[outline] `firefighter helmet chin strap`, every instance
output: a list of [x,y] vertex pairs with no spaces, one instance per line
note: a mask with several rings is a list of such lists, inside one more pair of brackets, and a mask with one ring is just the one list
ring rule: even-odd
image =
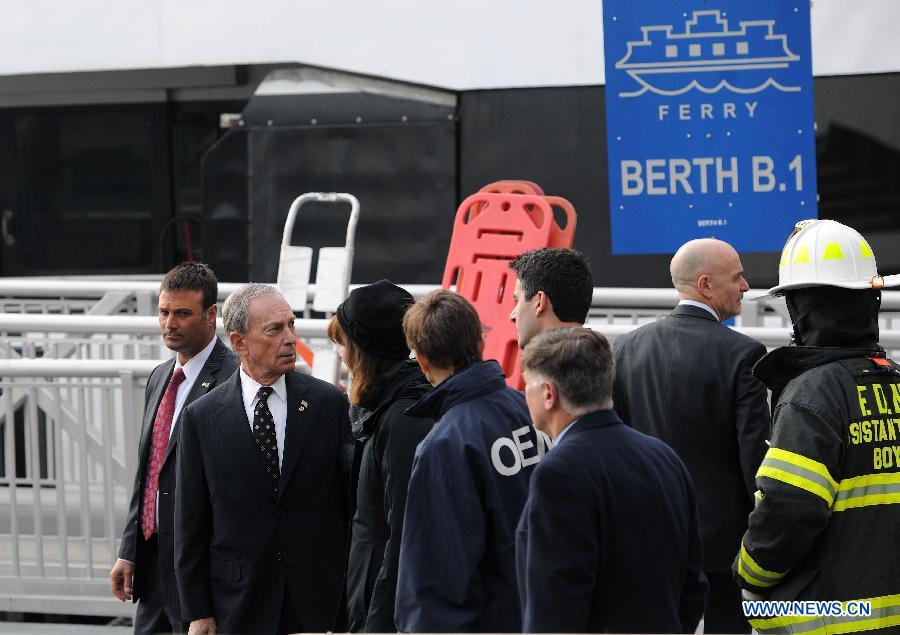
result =
[[873,349],[877,347],[879,335],[878,316],[881,299],[881,291],[873,289],[847,289],[830,286],[817,286],[792,290],[785,293],[786,302],[793,326],[793,342],[799,346],[811,346]]

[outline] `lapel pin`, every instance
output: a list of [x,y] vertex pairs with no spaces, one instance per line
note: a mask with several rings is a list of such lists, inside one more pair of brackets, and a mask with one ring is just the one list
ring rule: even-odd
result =
[[209,381],[207,381],[202,383],[202,387],[204,388],[208,388],[211,384],[213,382]]
[[299,408],[299,411],[302,412],[308,407],[308,402],[305,400],[301,400]]

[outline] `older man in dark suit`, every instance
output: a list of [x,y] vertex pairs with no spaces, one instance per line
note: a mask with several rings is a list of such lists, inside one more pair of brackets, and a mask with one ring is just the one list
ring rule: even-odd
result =
[[702,571],[702,555],[693,482],[683,464],[668,446],[623,424],[612,408],[611,393],[614,373],[611,350],[605,337],[586,328],[570,328],[547,331],[531,339],[522,356],[527,406],[536,427],[554,439],[555,445],[536,467],[530,482],[528,499],[517,530],[516,557],[525,632],[653,632],[658,633],[693,632],[703,612],[706,584]]
[[174,569],[174,496],[178,417],[182,408],[227,379],[238,367],[237,357],[215,336],[217,308],[217,280],[211,269],[202,263],[188,262],[177,266],[167,273],[160,286],[158,315],[165,345],[176,353],[175,357],[154,369],[147,383],[136,476],[118,559],[110,574],[111,589],[118,599],[139,601],[134,624],[135,633],[183,632]]
[[766,352],[764,345],[719,323],[740,313],[742,295],[749,289],[737,252],[728,244],[712,238],[687,242],[675,253],[669,270],[681,301],[670,316],[615,339],[614,346],[617,375],[614,394],[615,408],[625,422],[668,443],[681,457],[696,482],[705,555],[705,570],[711,585],[703,629],[713,633],[750,633],[750,628],[742,613],[739,593],[729,571],[747,524],[747,516],[753,508],[755,474],[765,454],[770,425],[766,388],[751,375],[753,366]]
[[294,371],[296,341],[293,311],[278,291],[269,285],[251,284],[238,289],[226,302],[222,313],[231,343],[241,360],[240,370],[227,382],[187,408],[183,413],[178,464],[179,487],[176,494],[175,528],[179,539],[175,549],[176,573],[184,618],[191,621],[190,634],[225,633],[281,634],[302,631],[322,632],[332,628],[338,615],[346,558],[348,518],[348,476],[343,459],[352,444],[346,399],[334,386]]

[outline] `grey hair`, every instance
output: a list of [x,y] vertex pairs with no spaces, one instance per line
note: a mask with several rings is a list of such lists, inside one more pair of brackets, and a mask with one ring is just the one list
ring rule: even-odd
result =
[[249,320],[249,308],[251,300],[258,297],[275,294],[282,296],[279,290],[272,285],[260,283],[249,283],[238,288],[226,299],[223,305],[223,321],[226,333],[238,332],[243,333],[247,332]]
[[598,410],[612,409],[612,391],[615,375],[613,356],[608,340],[602,335],[587,328],[565,328],[546,331],[533,338],[526,347],[521,358],[522,367],[537,377],[554,384],[558,390],[562,407],[570,414],[577,417]]

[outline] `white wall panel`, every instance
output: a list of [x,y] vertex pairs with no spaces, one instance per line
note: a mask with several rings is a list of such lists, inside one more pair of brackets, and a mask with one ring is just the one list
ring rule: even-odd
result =
[[[452,89],[531,86],[595,84],[603,82],[601,0],[445,0],[438,2],[415,0],[258,0],[252,3],[229,0],[82,0],[66,3],[55,0],[8,0],[0,5],[0,75],[96,70],[278,62],[295,62]],[[900,40],[893,31],[900,22],[900,3],[895,0],[816,0],[813,11],[814,72],[820,75],[900,71]]]

